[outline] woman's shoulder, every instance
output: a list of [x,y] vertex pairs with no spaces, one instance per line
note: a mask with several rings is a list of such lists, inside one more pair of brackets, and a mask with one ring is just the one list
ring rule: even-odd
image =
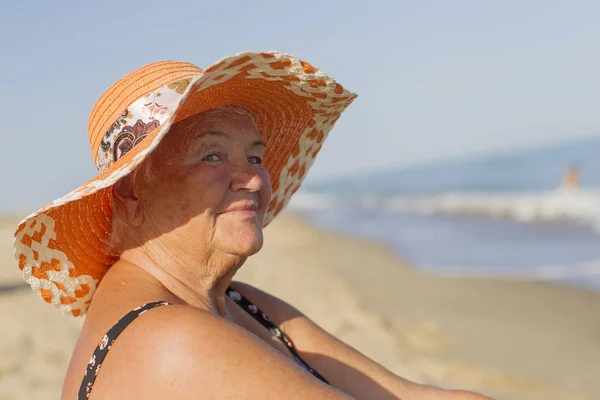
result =
[[[189,306],[175,305],[165,305],[146,310],[146,305],[131,309],[129,313],[122,312],[122,307],[107,313],[93,313],[86,319],[69,365],[63,390],[63,398],[73,398],[80,386],[88,367],[93,363],[94,373],[97,377],[93,383],[93,392],[97,398],[108,387],[114,387],[114,383],[121,377],[139,377],[138,381],[144,382],[146,378],[153,374],[141,373],[141,363],[145,363],[151,370],[164,361],[165,350],[175,357],[180,357],[176,346],[185,346],[210,341],[219,345],[219,334],[212,338],[202,338],[203,333],[218,332],[224,329],[215,316]],[[98,360],[99,354],[104,359]],[[120,319],[114,315],[122,315]],[[130,317],[137,311],[135,317]],[[195,337],[200,340],[191,339]]]
[[[273,381],[290,382],[291,387],[309,395],[322,394],[331,390],[314,383],[312,378],[302,372],[288,359],[248,332],[231,323],[208,312],[183,305],[170,305],[152,310],[123,333],[112,347],[110,356],[102,367],[98,381],[93,385],[94,398],[127,398],[134,396],[149,398],[196,398],[198,393],[210,393],[216,398],[255,398],[250,393],[263,389]],[[281,388],[280,395],[288,392],[289,388]],[[262,398],[272,398],[268,395]]]
[[199,349],[207,344],[218,345],[230,335],[238,334],[238,328],[224,319],[204,310],[186,305],[173,304],[153,309],[138,318],[121,334],[111,350],[113,354],[119,354],[129,359],[150,357],[159,360],[163,353],[157,350],[168,351],[169,355],[180,354],[178,348],[188,349],[195,348]]

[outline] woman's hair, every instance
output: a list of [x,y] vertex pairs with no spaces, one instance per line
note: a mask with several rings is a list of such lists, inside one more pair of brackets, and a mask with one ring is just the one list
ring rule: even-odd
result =
[[[127,221],[116,207],[113,199],[112,203],[112,215],[111,232],[107,249],[107,254],[121,254],[124,250],[127,240],[127,232],[129,228]],[[256,124],[254,118],[251,113],[240,107],[232,106],[222,106],[196,114],[196,117],[202,119],[210,117],[213,118],[229,112],[234,112],[249,119],[256,128]],[[155,182],[156,178],[153,172],[152,163],[152,157],[147,157],[130,175],[133,183],[139,179],[146,184],[151,184]],[[190,137],[194,132],[195,124],[184,124],[180,126],[185,129],[183,140],[187,141],[191,139]],[[176,128],[182,121],[180,121],[170,129]],[[115,196],[112,192],[110,196]]]

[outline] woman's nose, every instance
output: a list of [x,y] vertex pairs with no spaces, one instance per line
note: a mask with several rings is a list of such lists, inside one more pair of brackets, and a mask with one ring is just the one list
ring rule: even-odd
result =
[[253,192],[258,192],[262,188],[263,182],[261,177],[254,169],[253,165],[236,165],[234,169],[233,177],[231,186],[233,191],[238,191],[243,190]]

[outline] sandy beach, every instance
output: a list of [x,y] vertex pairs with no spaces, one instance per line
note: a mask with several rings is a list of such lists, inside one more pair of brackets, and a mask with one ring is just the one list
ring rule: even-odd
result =
[[[265,230],[265,245],[262,251],[247,262],[237,275],[237,279],[253,284],[291,303],[332,333],[403,377],[444,387],[470,389],[500,399],[600,399],[600,294],[582,289],[543,283],[457,278],[436,278],[417,273],[381,245],[316,229],[294,214],[284,214]],[[0,400],[43,399],[59,399],[62,381],[82,320],[61,316],[59,312],[43,302],[25,286],[12,255],[12,233],[18,218],[0,218],[0,323],[3,339],[0,343]]]

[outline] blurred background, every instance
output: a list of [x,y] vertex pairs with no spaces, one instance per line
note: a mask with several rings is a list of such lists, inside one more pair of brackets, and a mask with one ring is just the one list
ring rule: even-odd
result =
[[[337,123],[301,189],[292,200],[282,220],[300,218],[314,236],[324,231],[383,246],[404,269],[447,282],[454,289],[435,304],[473,292],[455,311],[479,300],[501,313],[503,300],[513,295],[539,307],[519,319],[510,335],[531,333],[532,337],[510,336],[513,341],[544,346],[529,354],[506,345],[497,345],[515,358],[496,360],[493,354],[480,360],[460,358],[469,351],[438,354],[442,358],[475,364],[497,375],[459,380],[446,373],[420,372],[413,375],[434,384],[461,384],[515,398],[600,399],[600,306],[600,114],[600,3],[593,1],[367,1],[276,2],[110,1],[99,2],[27,1],[4,3],[0,10],[0,108],[3,116],[0,155],[2,233],[0,298],[7,339],[0,353],[0,399],[55,398],[79,325],[70,323],[64,346],[41,359],[33,352],[24,363],[22,336],[30,331],[20,305],[34,295],[24,290],[11,257],[11,234],[19,218],[73,189],[96,174],[87,138],[87,117],[95,101],[110,84],[139,66],[162,59],[189,61],[204,69],[226,56],[245,50],[287,52],[318,66],[359,97]],[[404,325],[400,297],[386,298],[384,307],[375,291],[403,291],[403,277],[375,283],[370,293],[355,283],[354,289],[370,314],[394,320],[396,338]],[[494,323],[492,343],[506,339],[508,322],[497,313],[487,320],[480,313],[475,330]],[[434,322],[436,332],[450,332],[454,328],[441,322],[446,309],[432,308],[428,317],[411,324]],[[27,366],[38,361],[56,367],[40,367],[44,378],[30,378]],[[360,266],[337,271],[352,287]],[[464,328],[474,320],[460,313],[451,320]],[[527,372],[510,368],[537,359]],[[416,336],[431,338],[431,324]],[[436,291],[428,282],[419,293]],[[515,316],[524,303],[509,306]],[[480,286],[453,286],[465,280]],[[468,342],[455,328],[456,341]],[[563,348],[562,358],[549,357]],[[508,285],[487,287],[489,281]],[[496,346],[485,340],[481,348]],[[544,321],[533,327],[528,320]],[[479,348],[470,352],[482,356]]]

